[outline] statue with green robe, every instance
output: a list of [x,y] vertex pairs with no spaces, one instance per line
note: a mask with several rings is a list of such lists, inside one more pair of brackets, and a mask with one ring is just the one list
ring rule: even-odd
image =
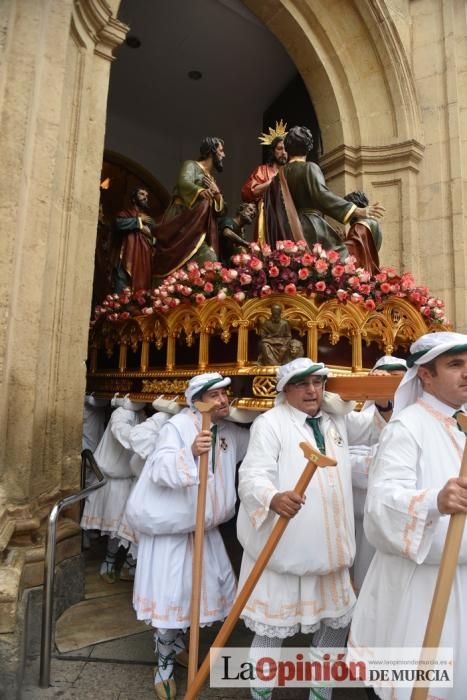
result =
[[344,260],[348,254],[347,248],[339,232],[330,225],[323,216],[327,215],[345,225],[353,216],[379,218],[384,214],[385,209],[379,203],[361,208],[334,193],[327,187],[323,173],[316,163],[307,161],[307,156],[313,148],[313,137],[308,128],[296,126],[290,129],[285,137],[284,144],[289,157],[288,162],[273,180],[265,195],[265,210],[267,241],[273,248],[278,240],[305,240],[311,250],[317,242],[326,250],[336,250]]
[[198,160],[187,160],[181,166],[171,201],[160,224],[155,228],[156,246],[154,265],[154,273],[157,277],[162,278],[172,273],[192,259],[201,262],[218,259],[219,252],[217,219],[224,213],[224,202],[222,194],[214,177],[214,171],[222,172],[225,155],[223,139],[215,137],[205,137],[200,146],[200,154]]

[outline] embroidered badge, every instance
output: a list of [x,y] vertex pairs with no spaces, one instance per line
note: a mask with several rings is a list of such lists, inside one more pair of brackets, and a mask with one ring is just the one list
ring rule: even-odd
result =
[[342,438],[335,428],[331,428],[330,432],[330,436],[332,440],[335,444],[336,446],[341,447],[343,446],[344,442]]
[[220,441],[220,448],[224,451],[226,451],[228,447],[228,444],[225,438],[221,436]]

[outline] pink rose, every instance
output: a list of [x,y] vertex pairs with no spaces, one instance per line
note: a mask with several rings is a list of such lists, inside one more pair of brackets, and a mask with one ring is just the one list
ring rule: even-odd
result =
[[414,302],[415,303],[420,303],[421,299],[421,296],[419,292],[414,291],[410,293],[409,297],[410,301]]
[[348,281],[349,285],[353,288],[358,289],[360,288],[360,281],[358,277],[356,276],[351,276]]
[[192,288],[187,286],[184,286],[182,290],[182,294],[185,296],[190,296],[192,292]]
[[265,297],[271,295],[272,291],[271,287],[268,285],[264,285],[261,289],[260,295],[262,296],[260,297]]
[[354,293],[351,294],[350,299],[353,303],[358,303],[362,301],[363,297],[359,294],[354,292]]
[[204,302],[205,300],[205,296],[201,293],[197,293],[195,296],[195,302],[198,304],[200,304]]
[[269,269],[269,276],[274,278],[279,276],[279,268],[276,266],[271,266]]
[[306,268],[300,268],[298,272],[298,276],[300,280],[304,280],[308,278],[310,274],[309,270]]
[[260,246],[255,242],[253,242],[249,244],[249,247],[252,252],[256,253],[260,252]]
[[154,309],[151,307],[144,307],[142,310],[143,315],[151,315],[154,313]]
[[285,286],[284,291],[286,294],[293,295],[297,292],[295,284],[291,283],[290,283]]
[[163,302],[159,299],[156,299],[154,302],[154,307],[156,308],[161,307],[162,303]]
[[337,262],[340,258],[340,256],[335,250],[331,250],[327,252],[327,254],[328,260],[332,263],[333,263]]
[[369,310],[374,310],[376,307],[376,305],[373,299],[367,299],[364,304],[365,308]]
[[366,295],[370,294],[371,290],[371,286],[368,284],[361,284],[360,289],[359,291],[363,294]]
[[235,280],[238,276],[238,271],[230,268],[229,273],[230,280]]
[[251,283],[252,279],[251,275],[250,275],[246,273],[241,273],[240,276],[240,283],[243,287],[243,285],[247,285]]
[[263,255],[268,256],[271,254],[271,247],[268,245],[266,244],[261,247],[261,250],[263,254]]
[[345,268],[343,265],[339,264],[337,265],[336,265],[332,268],[331,273],[333,277],[337,278],[341,277],[344,273],[345,272]]
[[355,271],[355,263],[351,262],[346,262],[344,269],[346,274],[353,274]]
[[316,291],[320,292],[324,292],[326,289],[326,285],[324,281],[318,281],[317,283],[316,281],[315,287]]
[[317,271],[321,274],[326,273],[329,267],[329,263],[322,259],[318,259],[315,264],[315,267]]
[[308,253],[304,253],[301,259],[301,263],[306,266],[310,266],[313,265],[314,259],[312,255]]
[[217,295],[217,299],[222,301],[226,299],[227,295],[226,295],[225,291],[219,291]]
[[323,249],[322,250],[322,245],[319,243],[315,243],[313,247],[312,251],[314,255],[320,255]]
[[383,283],[387,281],[387,275],[384,273],[378,273],[375,277],[375,278],[378,282]]
[[120,314],[120,319],[123,320],[128,320],[126,319],[130,318],[130,313],[127,311],[125,311]]
[[177,298],[171,298],[169,302],[169,306],[172,308],[174,308],[180,304],[180,300]]
[[431,310],[429,306],[424,306],[420,308],[421,313],[426,316],[429,317],[431,316]]
[[338,289],[336,293],[336,295],[339,301],[343,302],[343,301],[347,300],[348,296],[348,292],[342,289]]
[[290,265],[290,261],[291,261],[290,257],[284,253],[281,253],[279,256],[278,260],[281,266],[286,267],[288,267]]
[[382,293],[387,294],[390,292],[391,286],[388,282],[383,282],[380,286],[381,291]]
[[237,292],[233,295],[235,300],[239,301],[239,302],[244,300],[245,298],[245,293],[240,291],[241,292]]
[[276,242],[276,250],[281,251],[279,250],[284,250],[285,245],[284,242],[285,241],[280,240]]
[[256,257],[252,257],[252,258],[250,262],[250,268],[255,271],[261,270],[263,268],[263,264],[261,260],[260,259]]
[[368,271],[362,270],[364,271],[358,271],[358,275],[361,282],[367,283],[370,281],[371,277],[370,273]]
[[239,265],[240,263],[240,255],[236,254],[237,255],[232,256],[231,260],[234,265]]
[[206,271],[207,270],[213,270],[214,268],[214,262],[212,261],[207,260],[205,261],[204,261],[203,265]]
[[212,283],[210,282],[206,282],[203,289],[204,289],[204,292],[208,293],[212,293],[214,289],[214,287]]

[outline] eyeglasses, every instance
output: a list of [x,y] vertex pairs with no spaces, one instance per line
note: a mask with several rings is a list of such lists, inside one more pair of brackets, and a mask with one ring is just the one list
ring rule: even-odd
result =
[[299,390],[305,390],[312,386],[315,389],[321,389],[324,385],[324,380],[319,377],[315,377],[317,378],[312,378],[306,381],[303,381],[291,384],[289,385]]

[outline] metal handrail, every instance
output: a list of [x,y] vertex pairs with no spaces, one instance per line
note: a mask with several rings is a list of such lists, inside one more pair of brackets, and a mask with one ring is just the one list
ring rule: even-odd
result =
[[90,493],[104,486],[107,481],[106,477],[101,471],[95,460],[91,451],[87,449],[81,452],[82,466],[87,462],[97,477],[97,482],[55,503],[49,516],[44,561],[43,601],[40,656],[40,679],[39,684],[41,688],[48,688],[50,684],[50,677],[51,655],[53,624],[53,604],[56,556],[56,534],[58,517],[62,509],[82,500]]

